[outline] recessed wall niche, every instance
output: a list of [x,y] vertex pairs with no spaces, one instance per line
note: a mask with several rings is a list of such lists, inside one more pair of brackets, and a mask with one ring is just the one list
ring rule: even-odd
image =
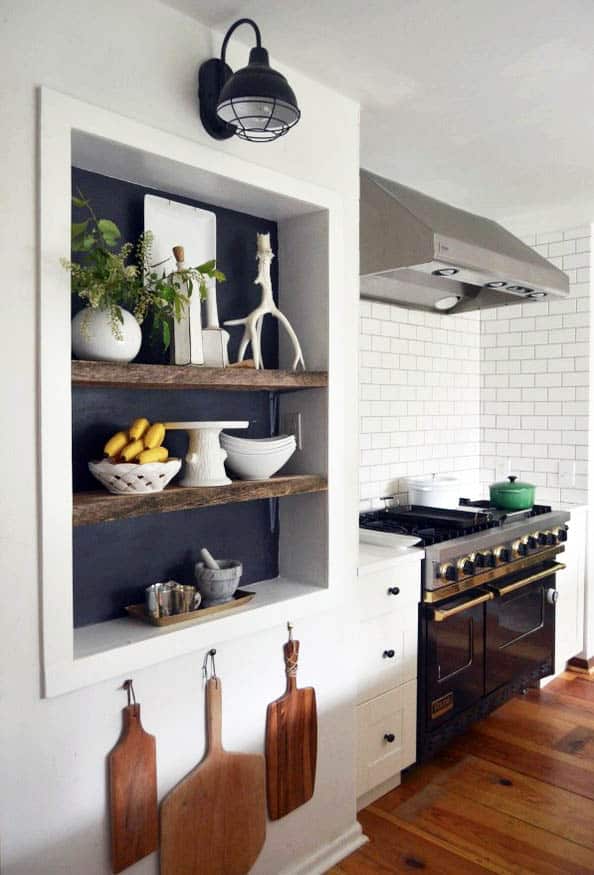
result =
[[[171,579],[193,584],[193,569],[201,547],[207,546],[216,557],[241,558],[244,566],[243,585],[278,576],[278,511],[276,498],[234,506],[223,506],[74,528],[73,542],[73,587],[74,627],[78,627],[124,616],[124,606],[144,601],[144,588],[153,582]],[[267,392],[213,392],[194,390],[179,392],[139,389],[72,387],[72,436],[73,488],[75,492],[99,488],[88,469],[87,460],[101,458],[105,439],[142,415],[152,421],[243,419],[251,423],[246,433],[253,437],[269,437],[278,430],[278,396]],[[277,222],[72,167],[72,190],[88,199],[98,217],[111,219],[119,226],[123,241],[135,244],[144,229],[144,194],[153,194],[214,212],[217,219],[217,263],[227,278],[217,289],[220,322],[245,315],[259,303],[259,287],[254,284],[256,269],[256,233],[270,233],[273,250],[278,250]],[[151,338],[150,325],[144,325],[142,347],[136,362],[167,364],[170,360],[159,337]],[[262,345],[265,364],[270,368],[278,368],[278,329],[276,321],[268,318],[263,326]],[[182,456],[186,451],[186,434],[169,431],[166,442],[171,455]],[[235,361],[242,328],[230,328],[229,359]],[[278,303],[279,265],[276,257],[272,266],[273,289]],[[84,209],[73,207],[72,221],[80,221],[88,215]],[[83,304],[73,295],[73,315]]]

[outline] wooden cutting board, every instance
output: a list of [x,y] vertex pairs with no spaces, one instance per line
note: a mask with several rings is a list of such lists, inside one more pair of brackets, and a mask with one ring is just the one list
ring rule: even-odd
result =
[[131,704],[123,709],[123,726],[121,738],[108,756],[110,789],[112,872],[118,873],[157,849],[159,841],[156,760],[156,742],[154,736],[144,731],[140,720],[140,704]]
[[268,705],[266,732],[266,767],[268,812],[271,820],[280,819],[312,798],[315,786],[317,751],[317,715],[315,691],[312,687],[297,689],[296,682],[299,648],[299,642],[292,639],[291,626],[290,637],[284,648],[287,685],[285,695]]
[[266,830],[265,791],[265,765],[263,756],[228,752],[223,749],[221,741],[221,680],[214,676],[206,684],[207,719],[207,753],[201,763],[194,769],[166,796],[161,805],[161,875],[246,875],[254,864],[264,843]]

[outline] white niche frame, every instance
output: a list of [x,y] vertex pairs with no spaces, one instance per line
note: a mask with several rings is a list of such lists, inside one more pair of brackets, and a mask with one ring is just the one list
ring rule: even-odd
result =
[[[41,544],[43,696],[51,697],[228,640],[250,635],[283,622],[336,608],[353,572],[347,538],[356,536],[356,524],[348,510],[356,507],[356,490],[343,472],[344,391],[341,382],[334,383],[333,375],[344,375],[344,354],[337,329],[344,319],[343,292],[345,258],[343,218],[346,204],[337,193],[241,159],[218,148],[211,148],[48,89],[41,87],[39,130],[40,177],[39,186],[39,433],[41,484]],[[71,212],[71,165],[274,219],[279,222],[281,303],[301,339],[308,368],[329,370],[329,390],[311,390],[281,395],[281,409],[302,411],[306,425],[306,446],[290,472],[327,473],[329,492],[281,499],[280,579],[255,584],[257,596],[245,609],[212,621],[175,630],[146,627],[121,619],[73,630],[72,557],[70,282],[59,258],[69,253]],[[288,356],[281,343],[281,366]]]

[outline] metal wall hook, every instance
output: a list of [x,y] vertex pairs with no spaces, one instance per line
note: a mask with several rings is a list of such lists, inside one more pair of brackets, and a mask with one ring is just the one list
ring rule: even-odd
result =
[[216,649],[212,648],[205,655],[203,663],[202,670],[204,680],[208,680],[208,661],[210,656],[211,664],[211,678],[217,679],[214,656],[216,655]]
[[289,635],[289,641],[293,641],[293,634],[294,624],[290,622],[287,622],[287,627]]
[[133,679],[126,679],[122,685],[122,689],[126,690],[127,694],[128,702],[128,706],[137,704],[136,699],[133,683]]

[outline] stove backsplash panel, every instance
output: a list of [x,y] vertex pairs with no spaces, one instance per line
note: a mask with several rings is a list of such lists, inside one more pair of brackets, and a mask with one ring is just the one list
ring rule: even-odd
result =
[[422,474],[458,472],[467,479],[469,494],[475,495],[478,489],[480,461],[480,324],[478,311],[451,317],[411,310],[392,305],[361,301],[360,366],[360,493],[365,504],[384,495],[397,494],[405,501],[406,488],[403,477]]

